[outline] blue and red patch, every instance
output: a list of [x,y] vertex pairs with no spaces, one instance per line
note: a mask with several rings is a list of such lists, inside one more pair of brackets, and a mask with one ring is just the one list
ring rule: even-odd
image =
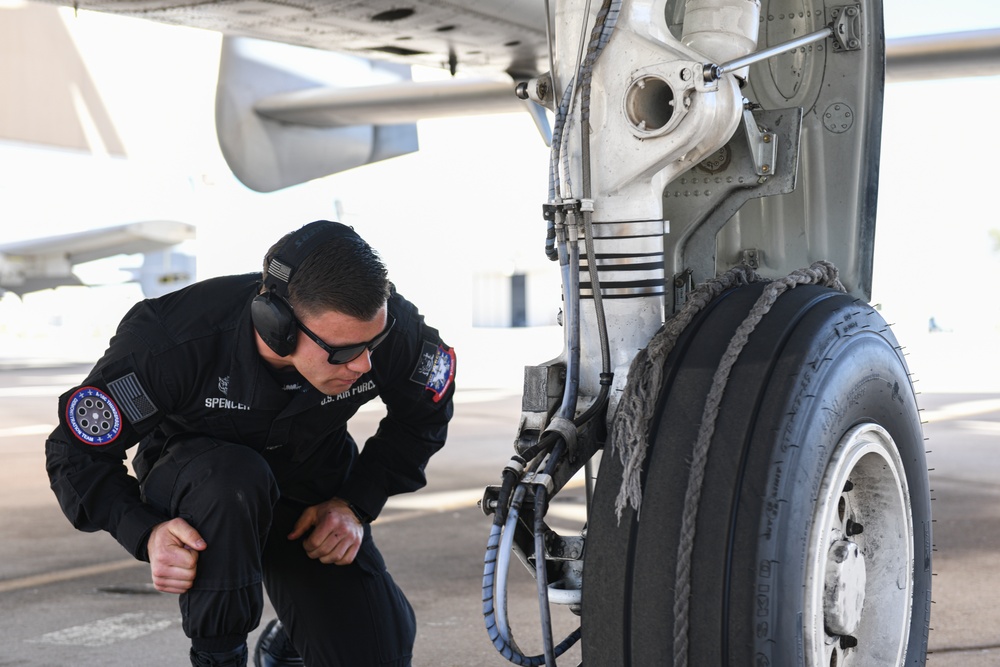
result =
[[454,349],[424,341],[423,347],[419,361],[411,376],[410,380],[424,385],[427,390],[432,392],[434,402],[439,402],[443,397],[453,382],[456,366],[456,359]]
[[122,429],[122,422],[120,410],[111,398],[100,390],[93,387],[81,387],[69,398],[66,411],[66,420],[69,427],[79,440],[89,445],[98,446],[109,444],[118,437]]

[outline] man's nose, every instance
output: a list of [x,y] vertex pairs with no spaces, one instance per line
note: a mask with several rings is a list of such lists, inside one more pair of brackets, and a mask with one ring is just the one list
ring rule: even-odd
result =
[[360,373],[365,373],[372,369],[372,365],[370,359],[370,351],[366,348],[358,357],[347,363],[347,367],[353,372]]

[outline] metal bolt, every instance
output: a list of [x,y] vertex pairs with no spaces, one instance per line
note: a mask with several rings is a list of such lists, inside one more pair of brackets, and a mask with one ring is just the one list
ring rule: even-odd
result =
[[858,641],[855,637],[848,635],[844,635],[840,637],[840,645],[841,649],[848,649],[856,647],[858,645]]
[[546,76],[546,78],[539,79],[536,88],[536,93],[539,99],[544,99],[547,97],[549,90],[549,80]]
[[851,536],[857,535],[863,533],[864,529],[863,525],[852,520],[848,519],[846,526],[846,535]]

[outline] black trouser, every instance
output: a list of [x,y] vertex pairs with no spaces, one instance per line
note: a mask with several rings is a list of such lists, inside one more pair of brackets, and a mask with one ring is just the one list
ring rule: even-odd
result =
[[221,651],[239,644],[259,623],[263,607],[261,582],[300,655],[309,667],[409,666],[416,629],[412,608],[387,571],[367,525],[363,542],[355,561],[347,566],[326,565],[308,557],[299,540],[286,539],[305,506],[279,499],[278,487],[266,461],[251,449],[198,436],[171,442],[142,481],[143,500],[176,517],[182,517],[197,529],[208,545],[199,555],[194,586],[179,598],[184,630],[197,650]]

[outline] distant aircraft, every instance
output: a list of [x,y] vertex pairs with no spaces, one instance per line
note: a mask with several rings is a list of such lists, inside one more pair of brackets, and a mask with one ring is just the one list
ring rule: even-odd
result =
[[117,255],[144,254],[143,267],[133,270],[133,280],[140,283],[146,297],[157,296],[195,281],[194,258],[172,249],[182,242],[196,238],[194,226],[182,222],[163,220],[152,220],[125,224],[99,229],[91,229],[67,234],[0,244],[0,289],[13,292],[20,296],[30,292],[66,285],[80,285],[84,283],[73,273],[76,265]]
[[[106,227],[93,226],[93,219],[106,219],[109,213],[73,208],[81,193],[106,199],[151,198],[150,192],[165,196],[177,192],[177,183],[166,183],[158,174],[154,184],[138,187],[123,142],[103,102],[101,94],[66,27],[54,8],[42,4],[0,9],[0,56],[7,62],[30,63],[31,67],[13,67],[0,69],[0,85],[13,103],[4,105],[0,113],[0,148],[9,172],[32,180],[3,182],[6,189],[0,208],[4,233],[0,243],[0,292],[9,291],[20,295],[61,286],[84,284],[74,271],[77,265],[118,255],[143,254],[143,262],[140,268],[128,269],[147,297],[157,296],[195,281],[195,258],[176,249],[179,244],[196,238],[194,225],[173,220],[142,219]],[[42,218],[50,223],[52,219],[83,221],[84,228],[52,236],[6,240],[26,233]],[[59,182],[59,190],[53,193],[51,183]]]

